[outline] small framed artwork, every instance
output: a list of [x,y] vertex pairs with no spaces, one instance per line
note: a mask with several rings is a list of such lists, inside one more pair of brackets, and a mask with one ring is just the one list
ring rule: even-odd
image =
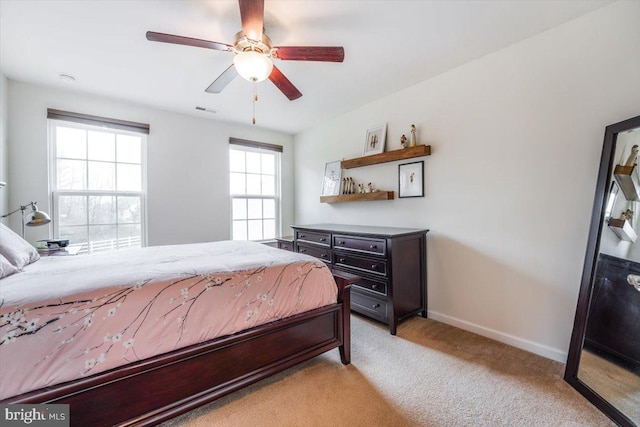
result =
[[337,195],[340,193],[341,179],[341,175],[342,171],[341,166],[341,161],[336,161],[334,162],[326,163],[323,181],[322,192],[322,196],[329,195]]
[[612,181],[606,203],[605,212],[605,222],[612,218],[617,196],[619,191],[618,185],[616,181]]
[[365,144],[363,154],[365,156],[382,153],[384,151],[386,139],[386,131],[387,127],[386,123],[384,124],[367,130]]
[[424,197],[424,161],[408,163],[399,165],[399,190],[398,194],[399,198]]

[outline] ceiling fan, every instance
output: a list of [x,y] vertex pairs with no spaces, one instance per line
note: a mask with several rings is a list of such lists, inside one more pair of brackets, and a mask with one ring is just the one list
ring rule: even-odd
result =
[[344,47],[314,46],[273,46],[270,38],[263,31],[264,17],[264,0],[239,0],[239,4],[242,26],[242,30],[236,34],[234,45],[181,36],[147,31],[146,38],[151,41],[177,44],[230,52],[235,54],[233,62],[205,91],[211,93],[220,93],[238,74],[247,80],[257,82],[267,79],[271,80],[289,100],[295,100],[303,95],[291,82],[273,63],[272,59],[332,62],[344,62]]

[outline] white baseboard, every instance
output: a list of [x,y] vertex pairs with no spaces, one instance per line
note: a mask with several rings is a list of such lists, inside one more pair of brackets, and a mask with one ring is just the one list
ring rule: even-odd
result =
[[428,310],[428,317],[434,320],[454,326],[459,328],[512,346],[564,364],[567,359],[567,353],[558,349],[537,343],[485,327],[463,320],[436,312]]

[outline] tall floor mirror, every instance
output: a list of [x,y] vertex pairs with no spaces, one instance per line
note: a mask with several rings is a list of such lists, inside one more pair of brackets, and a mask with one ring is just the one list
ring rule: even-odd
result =
[[639,427],[640,423],[640,174],[638,162],[638,153],[640,146],[640,115],[606,128],[585,260],[573,331],[564,379],[619,425]]

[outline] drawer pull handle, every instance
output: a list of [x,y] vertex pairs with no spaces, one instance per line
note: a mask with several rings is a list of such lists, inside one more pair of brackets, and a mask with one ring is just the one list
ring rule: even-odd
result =
[[372,287],[373,290],[378,289],[378,285],[377,284],[373,284]]
[[306,249],[302,249],[298,252],[302,253],[306,253],[308,251]]
[[376,270],[377,269],[377,265],[376,264],[372,264],[371,267],[372,270]]
[[327,254],[326,253],[322,253],[321,256],[321,258],[325,258],[326,259],[327,258]]
[[326,242],[326,238],[322,237],[324,238],[320,238],[321,243],[322,242]]
[[380,307],[380,304],[378,303],[376,303],[371,306],[373,307],[371,308],[376,309]]
[[301,238],[306,238],[306,235],[302,234],[298,236]]
[[338,241],[338,244],[343,245],[345,244],[345,241]]
[[343,263],[341,262],[345,262],[345,258],[341,258],[340,257],[339,262]]
[[377,245],[370,245],[369,248],[372,249],[377,249]]

